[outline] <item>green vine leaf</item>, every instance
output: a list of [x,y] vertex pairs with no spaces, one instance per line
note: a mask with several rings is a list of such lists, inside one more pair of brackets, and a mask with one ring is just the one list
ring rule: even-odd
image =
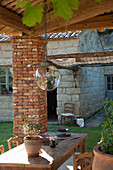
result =
[[39,4],[35,4],[32,8],[31,6],[31,2],[28,2],[26,6],[26,8],[24,12],[24,15],[22,19],[23,24],[24,24],[30,27],[34,26],[37,22],[40,23],[41,23],[42,18],[43,14],[43,9]]
[[76,0],[69,1],[71,0],[61,0],[63,1],[59,0],[50,0],[53,4],[53,9],[55,13],[56,14],[61,17],[65,19],[65,20],[69,20],[72,16],[73,13],[71,8],[78,9],[78,0],[74,1]]
[[20,1],[18,0],[16,4],[16,7],[20,7],[19,6],[22,8],[26,6],[28,2],[26,0]]
[[74,9],[78,10],[78,0],[71,0],[70,2],[69,0],[70,7],[72,7]]

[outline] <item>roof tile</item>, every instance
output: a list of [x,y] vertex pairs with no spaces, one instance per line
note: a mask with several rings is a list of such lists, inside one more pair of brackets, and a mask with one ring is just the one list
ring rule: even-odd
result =
[[0,42],[10,42],[10,41],[12,37],[8,35],[4,34],[0,34]]

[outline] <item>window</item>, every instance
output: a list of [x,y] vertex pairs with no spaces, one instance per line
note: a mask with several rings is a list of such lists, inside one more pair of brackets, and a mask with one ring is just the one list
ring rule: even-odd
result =
[[107,76],[107,90],[113,90],[113,76]]
[[11,95],[12,92],[12,82],[13,78],[12,71],[12,67],[0,67],[0,92],[1,94],[2,90],[6,88]]

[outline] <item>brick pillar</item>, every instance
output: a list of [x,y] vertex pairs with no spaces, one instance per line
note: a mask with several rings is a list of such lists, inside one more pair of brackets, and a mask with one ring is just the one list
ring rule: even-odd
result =
[[40,67],[40,63],[45,60],[45,43],[44,38],[37,36],[17,36],[12,39],[13,46],[13,110],[14,115],[13,118],[13,132],[14,136],[19,136],[21,142],[23,141],[23,137],[24,137],[21,126],[24,122],[22,118],[24,117],[29,118],[30,121],[39,122],[43,125],[43,132],[47,132],[47,92],[46,92],[42,90],[37,87],[34,81],[34,76],[33,76],[35,72],[37,67],[39,68]]

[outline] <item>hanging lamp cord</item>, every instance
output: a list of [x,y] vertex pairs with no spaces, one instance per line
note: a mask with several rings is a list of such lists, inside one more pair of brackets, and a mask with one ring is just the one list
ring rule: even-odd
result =
[[47,60],[47,25],[46,20],[47,8],[47,3],[46,5],[47,0],[45,0],[45,8],[44,6],[45,10],[44,8],[45,15],[44,20],[45,24],[44,22],[45,26],[45,42],[46,54],[46,62]]

